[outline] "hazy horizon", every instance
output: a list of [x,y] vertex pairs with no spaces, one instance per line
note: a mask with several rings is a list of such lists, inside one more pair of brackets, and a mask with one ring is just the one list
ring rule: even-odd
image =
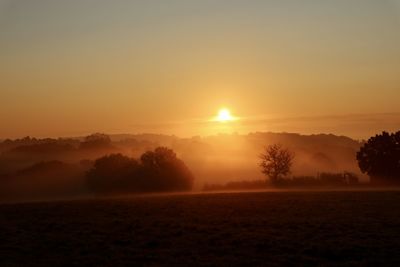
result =
[[[305,135],[332,134],[338,136],[345,136],[355,140],[366,140],[375,135],[384,131],[391,132],[396,132],[400,123],[400,113],[387,113],[385,114],[357,114],[321,116],[276,118],[241,118],[236,122],[231,122],[227,124],[211,121],[199,121],[201,120],[186,122],[152,123],[131,125],[132,128],[138,130],[124,131],[111,131],[107,132],[100,128],[87,131],[64,133],[59,135],[55,134],[34,133],[30,132],[10,136],[4,135],[0,135],[0,140],[11,139],[17,139],[29,136],[33,138],[70,138],[83,137],[93,133],[103,133],[111,135],[133,135],[150,134],[176,136],[182,138],[189,138],[198,136],[203,137],[213,136],[223,134],[234,134],[245,135],[258,132],[269,133],[285,133]],[[178,134],[174,131],[183,125],[188,125],[195,126],[198,130],[203,126],[203,130],[189,132]],[[353,129],[346,129],[349,125],[358,126]],[[203,131],[212,129],[215,131]]]

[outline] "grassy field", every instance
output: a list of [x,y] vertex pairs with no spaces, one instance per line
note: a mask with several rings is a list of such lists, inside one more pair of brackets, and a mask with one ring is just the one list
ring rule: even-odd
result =
[[312,266],[316,265],[329,266],[400,266],[400,192],[277,192],[198,194],[116,198],[10,204],[0,204],[0,266],[174,266],[178,265],[227,266],[237,265],[258,266]]

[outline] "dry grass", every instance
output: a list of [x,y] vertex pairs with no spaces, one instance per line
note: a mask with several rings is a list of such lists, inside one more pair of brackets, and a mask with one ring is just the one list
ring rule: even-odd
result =
[[400,266],[400,192],[262,192],[244,193],[172,195],[91,200],[81,200],[0,205],[0,266],[157,266],[161,265],[176,266],[198,265],[219,266],[243,265],[254,266],[308,265],[377,266]]

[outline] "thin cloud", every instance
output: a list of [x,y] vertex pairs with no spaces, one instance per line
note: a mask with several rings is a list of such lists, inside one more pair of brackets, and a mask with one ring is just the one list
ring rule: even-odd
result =
[[[372,114],[349,114],[333,115],[311,116],[276,117],[266,116],[240,117],[237,121],[231,122],[227,125],[232,125],[232,130],[244,133],[259,131],[284,132],[294,132],[307,134],[324,133],[331,133],[339,135],[346,135],[358,139],[364,139],[370,136],[385,130],[388,131],[396,131],[400,129],[400,113],[374,113]],[[196,119],[158,123],[139,123],[129,125],[129,129],[135,132],[156,132],[171,133],[179,135],[183,132],[188,133],[188,135],[211,134],[216,134],[219,129],[220,123],[208,119],[196,118]]]

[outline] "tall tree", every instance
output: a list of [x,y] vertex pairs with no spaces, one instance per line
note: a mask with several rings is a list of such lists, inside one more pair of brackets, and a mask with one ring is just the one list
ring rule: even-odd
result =
[[387,132],[383,132],[380,134],[370,138],[360,149],[357,154],[357,158],[358,164],[362,172],[368,174],[372,182],[378,182],[382,181],[387,182],[392,182],[400,183],[400,131],[390,134]]

